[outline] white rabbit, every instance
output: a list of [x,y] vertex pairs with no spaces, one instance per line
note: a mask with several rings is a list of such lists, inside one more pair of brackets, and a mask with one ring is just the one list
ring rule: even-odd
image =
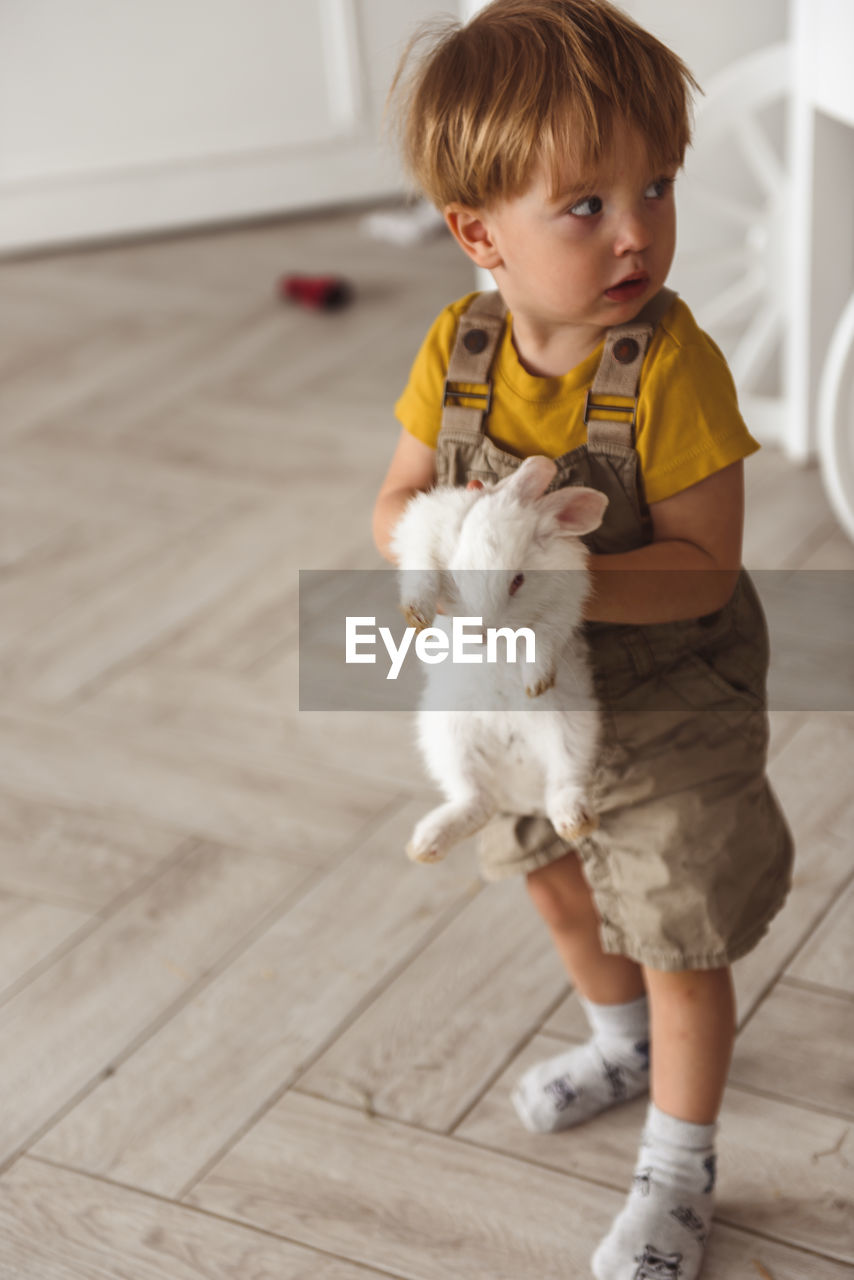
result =
[[[513,475],[491,487],[472,489],[444,487],[416,495],[408,504],[392,535],[392,550],[400,569],[401,605],[408,622],[420,631],[431,624],[440,602],[446,614],[482,619],[483,627],[533,628],[536,639],[534,661],[430,665],[418,722],[419,741],[428,769],[448,800],[418,822],[406,851],[412,860],[430,862],[442,859],[450,846],[477,831],[498,811],[547,815],[560,835],[570,841],[597,827],[583,790],[598,742],[599,721],[583,638],[576,632],[589,583],[586,572],[587,552],[579,537],[600,526],[608,499],[596,490],[572,486],[545,493],[556,472],[555,462],[541,456],[526,459]],[[450,619],[438,617],[433,625],[447,630]]]

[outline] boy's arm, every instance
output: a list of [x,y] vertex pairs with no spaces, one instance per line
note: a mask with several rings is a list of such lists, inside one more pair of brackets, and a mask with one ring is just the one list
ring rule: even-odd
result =
[[623,554],[590,556],[592,592],[584,611],[587,620],[633,624],[657,623],[698,617],[719,610],[731,596],[740,570],[744,505],[743,464],[740,460],[679,493],[650,506],[654,537],[649,545]]
[[375,545],[383,557],[393,563],[389,548],[391,534],[405,506],[414,493],[431,488],[435,480],[435,450],[410,434],[406,429],[402,429],[395,452],[377,498],[373,514],[373,534]]

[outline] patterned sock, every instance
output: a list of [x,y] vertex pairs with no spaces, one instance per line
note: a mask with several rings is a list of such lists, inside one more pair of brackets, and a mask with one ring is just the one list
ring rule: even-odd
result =
[[592,1258],[593,1275],[599,1280],[696,1280],[701,1268],[706,1240],[711,1226],[716,1163],[714,1140],[716,1125],[697,1125],[671,1117],[651,1103],[632,1187],[626,1205]]
[[615,1104],[629,1100],[647,1091],[649,1083],[649,1042],[647,998],[645,994],[634,1001],[620,1005],[599,1005],[580,999],[593,1032],[592,1039],[580,1046],[534,1066],[519,1081],[512,1094],[513,1104],[525,1127],[533,1132],[556,1132],[583,1122]]

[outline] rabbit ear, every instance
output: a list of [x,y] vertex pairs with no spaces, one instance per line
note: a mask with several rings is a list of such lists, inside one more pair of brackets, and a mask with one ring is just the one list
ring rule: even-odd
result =
[[523,503],[533,502],[540,498],[554,478],[557,469],[554,461],[543,456],[533,456],[524,460],[512,475],[497,485],[504,493]]
[[561,527],[561,532],[579,536],[592,532],[601,525],[609,500],[601,491],[579,486],[569,486],[544,496],[539,504],[540,509],[548,511],[556,517]]

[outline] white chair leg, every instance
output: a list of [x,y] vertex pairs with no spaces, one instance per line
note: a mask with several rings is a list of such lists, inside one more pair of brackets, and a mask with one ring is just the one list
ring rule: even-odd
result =
[[822,372],[819,390],[818,421],[818,440],[820,464],[827,494],[837,516],[850,538],[854,541],[854,295],[842,314],[831,339]]

